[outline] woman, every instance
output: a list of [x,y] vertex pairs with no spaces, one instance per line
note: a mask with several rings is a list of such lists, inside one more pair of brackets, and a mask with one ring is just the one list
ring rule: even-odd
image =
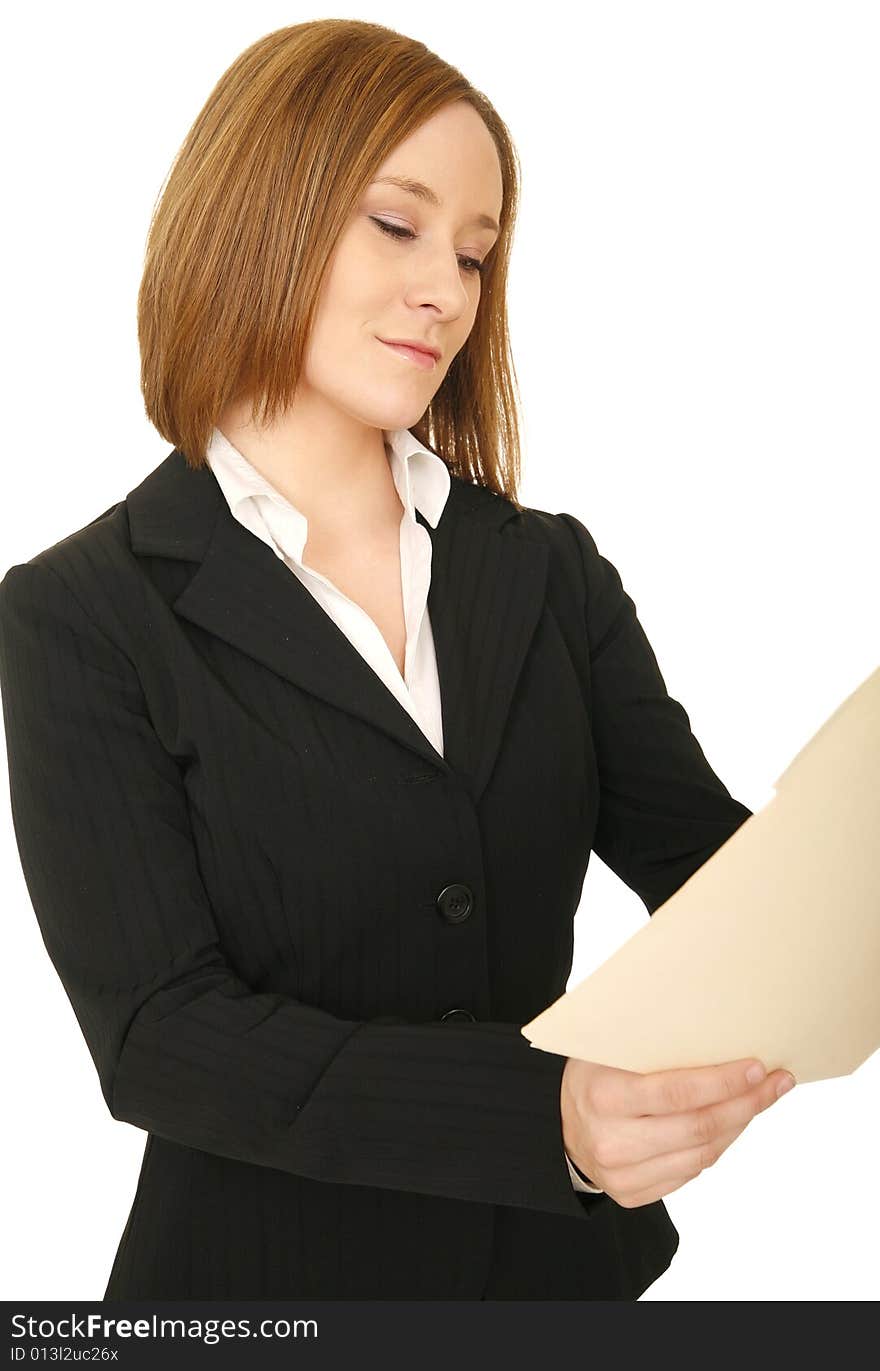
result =
[[[328,20],[281,29],[244,51],[214,89],[177,158],[151,226],[138,314],[146,414],[173,450],[136,488],[85,527],[8,572],[0,586],[0,670],[16,834],[25,877],[48,950],[74,1007],[112,1116],[147,1131],[141,1172],[104,1298],[635,1299],[669,1264],[679,1239],[660,1198],[708,1164],[696,1131],[700,1109],[718,1153],[771,1098],[746,1084],[743,1063],[643,1078],[533,1050],[519,1028],[564,991],[571,965],[573,922],[592,848],[655,910],[750,816],[710,769],[680,704],[671,699],[617,572],[576,517],[525,508],[517,501],[518,455],[504,293],[517,196],[514,148],[486,98],[421,44],[376,25]],[[693,1081],[688,1113],[663,1078]],[[394,345],[399,339],[437,350],[434,359]]]

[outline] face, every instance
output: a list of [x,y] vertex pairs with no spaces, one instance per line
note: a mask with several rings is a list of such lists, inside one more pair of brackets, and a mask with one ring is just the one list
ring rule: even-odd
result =
[[[325,280],[299,384],[356,419],[380,429],[410,428],[420,419],[472,329],[480,299],[481,267],[499,233],[480,218],[499,222],[503,199],[502,175],[494,142],[478,113],[468,103],[456,102],[437,112],[396,148],[375,174],[337,244]],[[380,340],[412,340],[439,349],[439,359],[425,368]],[[382,181],[390,176],[421,182],[433,192],[438,203],[431,203],[400,186]]]

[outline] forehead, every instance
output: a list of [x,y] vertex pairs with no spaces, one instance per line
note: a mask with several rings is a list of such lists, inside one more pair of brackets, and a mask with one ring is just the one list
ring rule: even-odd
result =
[[377,169],[372,183],[392,184],[429,205],[441,208],[447,203],[460,202],[464,211],[475,215],[475,222],[489,220],[483,225],[496,231],[503,204],[504,187],[500,160],[493,136],[477,111],[467,101],[457,100],[444,106],[417,126],[407,137],[400,141]]

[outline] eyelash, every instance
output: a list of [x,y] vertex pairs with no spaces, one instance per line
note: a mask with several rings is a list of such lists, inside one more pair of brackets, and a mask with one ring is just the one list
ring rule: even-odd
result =
[[[416,236],[412,231],[397,225],[391,225],[373,216],[369,216],[374,224],[382,231],[398,239],[413,240]],[[482,274],[484,270],[484,264],[472,258],[460,256],[459,261],[463,264],[463,269],[470,274]]]

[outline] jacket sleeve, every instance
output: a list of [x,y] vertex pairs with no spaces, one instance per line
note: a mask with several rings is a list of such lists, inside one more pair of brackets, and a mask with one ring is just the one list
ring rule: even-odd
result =
[[590,660],[591,727],[599,774],[599,810],[593,850],[641,899],[651,915],[752,815],[752,811],[732,796],[709,764],[692,730],[686,710],[668,692],[652,648],[637,617],[636,608],[613,564],[600,553],[590,533],[576,517],[564,512],[560,516],[576,539],[584,575],[584,608]]
[[136,666],[96,622],[58,571],[42,555],[8,570],[0,585],[0,676],[13,824],[26,886],[43,938],[93,1058],[111,1116],[185,1146],[327,1182],[373,1186],[544,1211],[584,1221],[601,1199],[574,1192],[565,1160],[560,1109],[563,1056],[533,1050],[516,1023],[396,1023],[344,1020],[282,994],[253,989],[225,958],[200,872],[180,768],[152,727]]

